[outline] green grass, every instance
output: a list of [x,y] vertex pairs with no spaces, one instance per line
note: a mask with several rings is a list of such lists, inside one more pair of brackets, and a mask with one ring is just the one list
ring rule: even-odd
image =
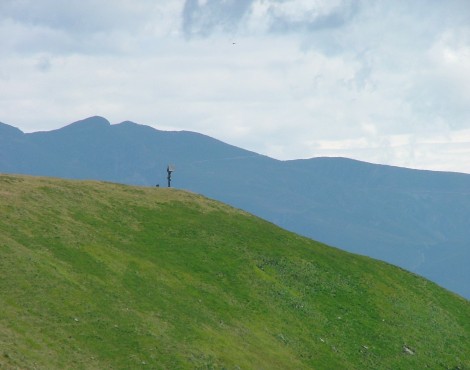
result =
[[[470,369],[470,302],[422,278],[390,265],[335,249],[285,231],[251,215],[197,195],[173,189],[132,187],[105,183],[0,175],[0,368],[13,369],[223,369]],[[405,346],[415,354],[405,353]]]

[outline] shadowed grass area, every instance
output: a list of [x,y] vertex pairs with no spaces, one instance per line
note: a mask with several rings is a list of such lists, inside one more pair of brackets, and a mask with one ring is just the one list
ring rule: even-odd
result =
[[105,183],[0,175],[0,368],[55,369],[160,369],[194,368],[319,369],[470,369],[470,303],[424,279],[385,263],[343,252],[285,231],[251,215],[197,195],[172,189],[132,187]]

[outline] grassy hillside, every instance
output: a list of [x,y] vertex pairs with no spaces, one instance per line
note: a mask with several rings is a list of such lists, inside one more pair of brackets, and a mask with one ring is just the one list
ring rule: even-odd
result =
[[283,230],[255,217],[203,197],[173,189],[132,187],[112,184],[0,175],[0,368],[43,369],[156,369],[160,368],[243,369],[425,369],[470,369],[470,303],[428,281],[393,266],[333,249]]
[[0,123],[0,172],[78,179],[90,179],[142,186],[153,186],[158,183],[166,185],[166,168],[168,163],[175,163],[177,170],[173,177],[173,186],[202,194],[257,215],[284,228],[354,253],[370,256],[415,272],[470,300],[470,247],[470,174],[464,174],[414,170],[368,163],[342,158],[315,158],[303,160],[280,161],[229,145],[199,133],[162,131],[127,121],[113,125],[103,117],[90,117],[56,130],[42,132],[24,133],[16,128]]

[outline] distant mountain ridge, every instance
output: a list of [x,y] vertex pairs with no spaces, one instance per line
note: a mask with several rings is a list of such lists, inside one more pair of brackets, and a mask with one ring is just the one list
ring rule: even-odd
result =
[[367,255],[393,263],[422,275],[470,300],[470,174],[415,170],[367,163],[344,158],[316,158],[305,160],[280,161],[230,145],[201,134],[190,132],[166,132],[128,121],[112,125],[103,117],[92,117],[56,130],[26,134],[8,125],[0,124],[0,172],[82,179],[95,179],[137,185],[153,186],[166,184],[166,164],[173,163],[177,166],[172,180],[175,187],[194,191],[243,209],[288,229],[349,251]]

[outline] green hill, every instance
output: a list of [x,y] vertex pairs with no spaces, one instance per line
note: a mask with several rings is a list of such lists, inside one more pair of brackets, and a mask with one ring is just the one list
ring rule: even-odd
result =
[[2,175],[0,179],[0,369],[156,369],[160,368],[243,369],[470,369],[470,302],[424,279],[388,264],[340,251],[283,230],[251,215],[197,195],[172,189],[132,187],[107,183],[74,181]]

